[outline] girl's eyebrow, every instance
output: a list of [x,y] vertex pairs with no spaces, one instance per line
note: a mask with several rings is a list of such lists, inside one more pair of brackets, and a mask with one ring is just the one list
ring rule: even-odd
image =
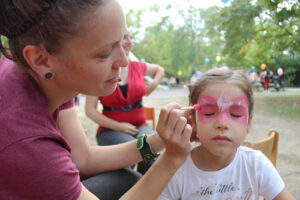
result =
[[230,106],[231,107],[240,107],[238,108],[242,107],[243,108],[248,106],[246,106],[241,104],[235,103]]
[[218,105],[214,103],[203,103],[205,104],[201,104],[201,108],[203,106],[216,107]]

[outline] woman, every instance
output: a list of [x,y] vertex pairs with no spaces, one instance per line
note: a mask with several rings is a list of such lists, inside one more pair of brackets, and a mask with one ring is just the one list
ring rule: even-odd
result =
[[[163,68],[158,65],[143,62],[129,61],[128,66],[120,68],[120,75],[121,79],[116,89],[111,95],[98,97],[94,96],[87,96],[86,101],[86,115],[99,125],[97,132],[97,141],[98,145],[111,145],[118,144],[133,140],[135,139],[143,134],[151,134],[155,131],[147,125],[145,112],[142,103],[142,99],[144,95],[149,95],[157,86],[161,81],[164,74]],[[131,34],[127,28],[124,36],[122,45],[126,55],[128,57],[132,47]],[[143,161],[138,164],[137,171],[144,175],[153,162],[147,162]],[[144,77],[145,75],[153,77],[154,80],[145,84]],[[102,113],[97,110],[98,100],[100,100],[103,108]]]
[[[113,92],[119,79],[119,67],[127,65],[127,60],[121,45],[125,27],[124,16],[117,0],[64,0],[60,1],[50,0],[29,1],[17,0],[12,1],[4,0],[0,2],[0,35],[8,37],[10,48],[8,53],[0,42],[0,50],[7,57],[0,60],[0,160],[0,199],[32,199],[81,199],[99,199],[83,186],[91,187],[98,183],[93,178],[102,180],[101,173],[112,170],[120,169],[142,160],[142,156],[136,147],[136,141],[126,143],[114,146],[100,147],[90,147],[77,116],[72,99],[79,93],[90,95],[108,95]],[[191,147],[190,141],[191,127],[186,124],[186,119],[178,112],[179,105],[173,104],[162,109],[158,125],[158,134],[154,134],[147,139],[155,153],[166,147],[165,151],[140,181],[120,199],[153,199],[157,197],[173,174],[184,161]],[[104,185],[97,185],[97,190],[104,188],[101,194],[107,200],[106,195],[116,191],[106,191]],[[121,171],[132,178],[137,178],[134,174]]]

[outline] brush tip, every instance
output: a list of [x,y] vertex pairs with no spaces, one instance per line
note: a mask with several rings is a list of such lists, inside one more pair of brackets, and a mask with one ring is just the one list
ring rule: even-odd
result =
[[200,105],[198,104],[196,104],[192,107],[194,107],[194,110],[200,110]]

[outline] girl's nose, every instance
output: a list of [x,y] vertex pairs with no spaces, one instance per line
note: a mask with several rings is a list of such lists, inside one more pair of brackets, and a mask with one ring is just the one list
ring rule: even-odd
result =
[[217,129],[227,130],[228,128],[228,117],[226,113],[225,112],[221,112],[221,114],[220,112],[217,120],[215,126]]

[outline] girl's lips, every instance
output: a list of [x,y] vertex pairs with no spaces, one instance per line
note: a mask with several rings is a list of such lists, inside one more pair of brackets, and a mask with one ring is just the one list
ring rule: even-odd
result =
[[231,142],[231,141],[228,137],[224,136],[217,136],[212,139],[219,142]]

